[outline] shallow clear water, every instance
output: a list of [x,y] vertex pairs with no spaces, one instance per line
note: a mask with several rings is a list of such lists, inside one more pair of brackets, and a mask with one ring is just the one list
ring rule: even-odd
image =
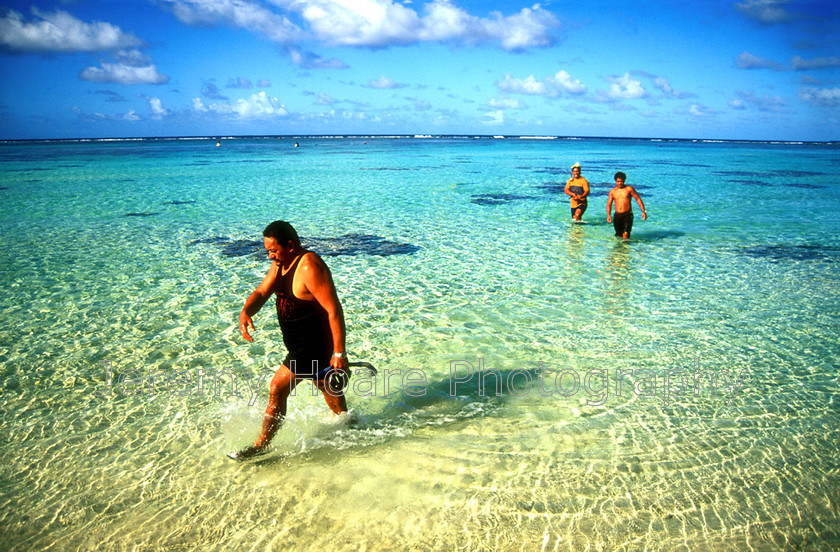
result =
[[[825,549],[840,546],[839,463],[840,196],[838,148],[824,145],[585,140],[316,138],[266,139],[207,140],[0,144],[1,404],[0,519],[4,549],[418,550]],[[256,342],[246,345],[235,331],[238,311],[269,265],[250,243],[274,219],[288,219],[330,265],[346,313],[350,356],[378,366],[376,379],[357,373],[348,399],[357,424],[334,419],[306,383],[299,387],[272,455],[248,464],[233,464],[224,454],[253,440],[265,405],[268,378],[285,355],[272,308],[258,314]],[[650,219],[642,222],[638,207],[631,241],[616,240],[604,212],[614,171],[623,169],[644,200]],[[563,187],[570,165],[579,161],[594,191],[583,224],[572,224]]]

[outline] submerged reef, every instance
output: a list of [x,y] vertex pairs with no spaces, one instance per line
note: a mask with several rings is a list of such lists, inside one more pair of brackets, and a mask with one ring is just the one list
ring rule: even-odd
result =
[[[318,237],[300,239],[304,248],[313,251],[322,256],[357,255],[386,256],[412,254],[420,250],[420,247],[412,244],[389,240],[376,235],[356,233],[350,233],[337,237],[324,238]],[[235,240],[231,238],[220,236],[194,240],[188,245],[207,244],[220,246],[222,255],[229,257],[236,257],[249,256],[257,258],[264,258],[266,254],[262,241],[242,239]]]

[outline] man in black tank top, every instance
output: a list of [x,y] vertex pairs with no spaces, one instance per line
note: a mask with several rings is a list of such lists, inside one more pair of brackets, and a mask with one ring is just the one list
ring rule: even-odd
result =
[[255,331],[252,318],[272,295],[276,295],[276,311],[288,354],[272,379],[270,386],[269,399],[260,434],[254,444],[229,455],[232,459],[243,460],[264,452],[272,438],[284,421],[288,397],[299,381],[309,378],[321,390],[330,409],[337,414],[348,411],[342,385],[349,374],[347,356],[345,350],[345,326],[342,308],[329,269],[319,256],[302,248],[298,234],[288,222],[274,221],[264,230],[264,245],[273,263],[262,282],[248,298],[239,316],[239,332],[248,341],[254,341],[248,331]]

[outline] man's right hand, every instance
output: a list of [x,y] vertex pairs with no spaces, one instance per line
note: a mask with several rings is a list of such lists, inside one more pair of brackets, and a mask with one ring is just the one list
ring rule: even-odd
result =
[[253,342],[253,338],[251,336],[248,332],[249,327],[251,331],[255,331],[255,329],[251,318],[246,312],[242,311],[239,318],[239,330],[242,336],[246,341]]

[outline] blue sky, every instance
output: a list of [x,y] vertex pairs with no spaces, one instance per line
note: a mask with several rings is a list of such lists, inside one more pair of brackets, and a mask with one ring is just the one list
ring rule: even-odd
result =
[[840,140],[840,2],[799,0],[676,1],[558,0],[537,4],[515,0],[148,0],[5,1],[0,8],[0,139],[270,134],[500,134],[786,140]]

